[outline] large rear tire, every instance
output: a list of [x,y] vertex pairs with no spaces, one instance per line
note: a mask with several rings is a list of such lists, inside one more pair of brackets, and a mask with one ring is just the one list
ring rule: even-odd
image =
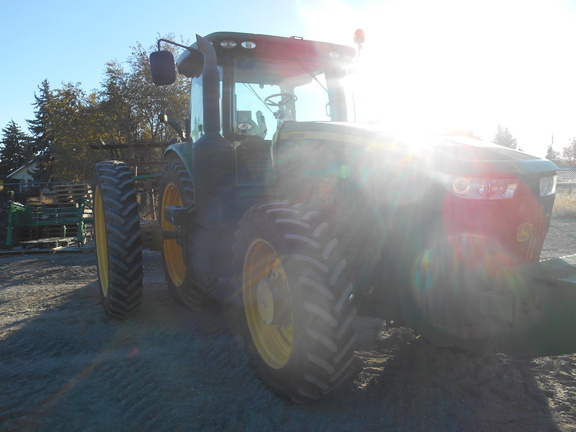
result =
[[195,309],[201,309],[207,306],[212,300],[203,286],[197,279],[191,267],[191,256],[194,252],[191,243],[193,224],[192,220],[186,221],[184,225],[177,227],[167,220],[164,213],[164,208],[168,206],[175,206],[186,207],[194,203],[194,190],[192,181],[183,163],[178,161],[173,161],[166,165],[162,181],[160,204],[160,219],[163,232],[178,232],[176,238],[164,238],[162,245],[162,260],[166,279],[169,291],[172,297],[178,304]]
[[140,234],[138,206],[132,174],[128,166],[118,161],[108,161],[95,164],[94,181],[94,223],[97,263],[101,297],[105,311],[110,316],[116,318],[126,318],[136,313],[140,308],[143,284],[141,232]]
[[254,207],[245,214],[236,235],[237,242],[233,262],[236,286],[243,300],[243,310],[240,319],[247,352],[260,378],[277,392],[297,402],[318,400],[337,388],[348,377],[353,358],[353,349],[356,333],[353,323],[357,311],[351,300],[353,287],[347,277],[346,262],[339,254],[337,240],[331,236],[327,223],[321,219],[315,211],[308,211],[303,206],[274,202]]

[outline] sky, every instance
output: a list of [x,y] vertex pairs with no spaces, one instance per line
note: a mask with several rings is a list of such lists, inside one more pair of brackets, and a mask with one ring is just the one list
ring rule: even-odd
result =
[[543,158],[549,145],[560,152],[576,134],[576,0],[296,0],[280,3],[267,0],[235,1],[175,0],[164,2],[141,0],[137,2],[102,0],[88,2],[81,0],[0,0],[0,39],[3,43],[0,78],[0,127],[4,129],[12,119],[27,133],[27,120],[34,118],[34,95],[42,81],[47,79],[53,89],[65,83],[78,83],[85,92],[100,89],[106,62],[113,61],[125,62],[131,55],[131,48],[139,43],[146,47],[155,45],[157,38],[172,33],[177,39],[194,40],[197,33],[203,35],[218,31],[234,31],[290,36],[353,45],[354,31],[358,28],[365,30],[366,40],[361,51],[357,90],[374,120],[382,123],[384,129],[435,132],[447,130],[465,130],[491,141],[499,124],[509,129],[521,149]]

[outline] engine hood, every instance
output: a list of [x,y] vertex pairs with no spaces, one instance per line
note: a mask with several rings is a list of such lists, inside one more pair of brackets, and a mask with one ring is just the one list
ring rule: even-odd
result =
[[474,176],[489,173],[505,173],[516,176],[536,175],[541,176],[556,174],[557,168],[554,163],[522,152],[477,139],[457,136],[425,135],[396,135],[385,132],[380,126],[345,123],[315,122],[286,122],[279,131],[276,139],[277,143],[295,141],[301,142],[320,141],[328,142],[336,146],[350,146],[369,153],[372,160],[378,152],[384,161],[392,163],[396,159],[405,161],[407,157],[416,164],[425,164],[428,168],[452,174]]

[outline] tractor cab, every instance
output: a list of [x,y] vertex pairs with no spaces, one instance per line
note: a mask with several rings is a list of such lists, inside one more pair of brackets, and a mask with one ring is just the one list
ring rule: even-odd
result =
[[339,76],[332,70],[326,70],[325,65],[315,62],[287,61],[283,59],[250,57],[236,57],[229,60],[231,74],[223,84],[223,97],[224,107],[229,106],[229,111],[223,117],[224,136],[234,139],[245,135],[267,139],[271,139],[279,126],[288,121],[320,121],[345,120],[346,112],[342,108],[343,102],[341,98],[332,97],[328,89],[335,95],[342,92],[339,83]]
[[[204,134],[207,117],[217,115],[221,120],[219,132],[230,142],[258,139],[270,141],[280,126],[286,121],[346,121],[350,118],[345,85],[346,70],[356,53],[352,47],[309,41],[294,37],[290,38],[241,33],[219,32],[207,36],[185,50],[175,63],[180,73],[192,79],[191,94],[191,141],[196,141]],[[200,46],[206,40],[214,51],[216,67],[218,72],[218,88],[205,91],[206,79],[204,68],[207,56],[200,52]],[[166,74],[154,60],[155,56],[165,55],[167,51],[159,51],[151,55],[152,74],[157,77]],[[218,112],[207,112],[204,105],[215,96],[221,97]],[[169,63],[161,65],[169,70]]]

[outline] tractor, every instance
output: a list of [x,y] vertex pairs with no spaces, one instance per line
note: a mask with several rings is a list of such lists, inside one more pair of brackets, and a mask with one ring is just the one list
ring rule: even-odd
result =
[[[539,262],[540,254],[549,225],[555,196],[557,166],[552,163],[512,149],[466,137],[439,135],[395,135],[378,125],[354,123],[354,105],[347,79],[358,52],[352,47],[308,40],[246,33],[220,32],[198,37],[191,47],[161,39],[149,60],[155,85],[172,85],[177,72],[191,79],[190,118],[179,122],[163,114],[164,122],[175,128],[180,138],[165,150],[157,221],[141,224],[132,171],[124,162],[111,160],[94,165],[94,217],[97,266],[104,309],[111,318],[127,318],[139,310],[143,287],[142,248],[160,249],[168,290],[177,303],[198,311],[223,302],[238,311],[238,328],[255,373],[274,391],[296,402],[316,401],[335,390],[351,373],[357,331],[355,324],[357,315],[384,318],[389,325],[409,327],[435,345],[462,348],[483,354],[504,353],[521,358],[575,352],[576,256]],[[160,43],[178,45],[184,50],[177,60]],[[357,33],[356,43],[361,43],[364,35]]]

